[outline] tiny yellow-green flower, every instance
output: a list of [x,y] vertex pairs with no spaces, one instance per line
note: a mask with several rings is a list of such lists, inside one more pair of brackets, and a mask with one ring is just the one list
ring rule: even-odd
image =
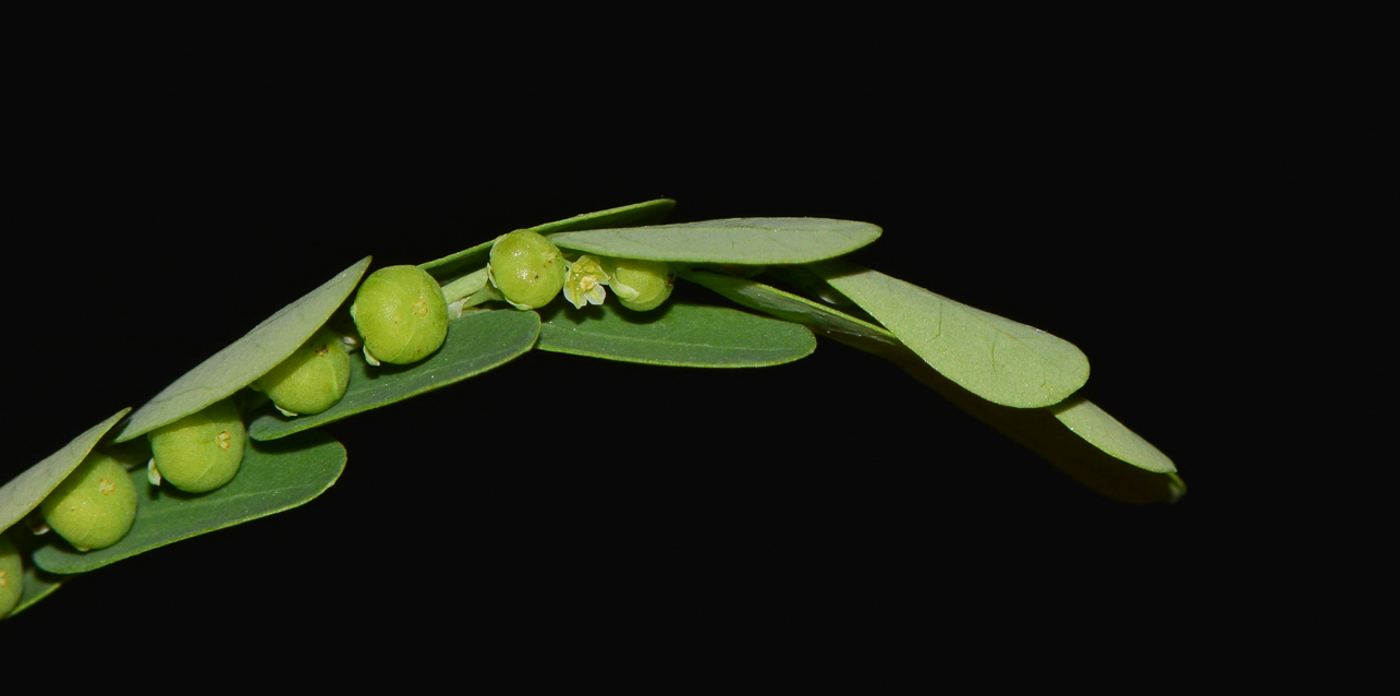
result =
[[214,404],[199,412],[157,429],[148,434],[155,467],[161,478],[182,491],[200,493],[217,489],[233,479],[241,466],[247,438],[245,427],[237,407],[228,399]]
[[130,475],[116,459],[104,453],[94,451],[40,503],[40,510],[46,522],[52,529],[80,551],[104,548],[114,544],[126,535],[135,520],[137,504],[137,492]]
[[558,248],[543,236],[531,230],[521,229],[502,236],[492,245],[488,267],[488,279],[515,308],[524,310],[537,308],[548,304],[561,290],[569,271],[567,262]]
[[264,392],[285,415],[318,414],[334,405],[345,395],[350,377],[350,359],[339,334],[327,328],[323,328],[279,365],[257,380],[254,387]]
[[23,590],[23,567],[19,552],[6,533],[0,533],[0,618],[4,617],[17,605],[21,598]]
[[580,310],[585,304],[602,305],[606,298],[605,286],[610,282],[610,277],[602,265],[598,256],[584,254],[569,265],[569,273],[563,287],[563,293],[568,301]]
[[672,290],[674,281],[665,262],[640,260],[605,258],[603,264],[611,278],[610,286],[621,302],[623,306],[635,311],[646,311],[656,308],[668,298]]
[[393,364],[409,364],[423,359],[441,347],[446,337],[448,320],[447,304],[440,285],[425,271],[415,266],[402,265],[383,268],[370,275],[360,286],[350,312],[363,339],[366,360],[377,366],[381,361]]

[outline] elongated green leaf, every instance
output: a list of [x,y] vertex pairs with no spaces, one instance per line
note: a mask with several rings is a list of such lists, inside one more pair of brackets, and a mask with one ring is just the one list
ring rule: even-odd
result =
[[25,569],[23,580],[23,593],[19,602],[4,618],[11,618],[31,606],[42,600],[61,587],[65,577],[44,572],[33,565],[29,565]]
[[1032,451],[1078,482],[1112,499],[1137,504],[1177,501],[1187,490],[1177,473],[1158,473],[1116,457],[1082,437],[1059,420],[1051,408],[1014,408],[993,403],[960,386],[936,370],[911,349],[870,338],[841,333],[831,333],[834,339],[891,361],[955,405]]
[[812,268],[830,284],[858,304],[935,369],[963,387],[994,403],[1021,408],[1044,407],[1061,402],[1084,384],[1089,377],[1089,361],[1073,344],[1040,330],[948,299],[910,283],[843,261],[827,261]]
[[586,230],[606,228],[624,228],[658,223],[674,209],[677,201],[667,198],[662,198],[605,210],[582,214],[569,218],[535,226],[530,229],[547,236],[566,231]]
[[337,405],[321,413],[289,418],[270,410],[254,419],[249,428],[250,437],[259,440],[273,440],[403,400],[419,394],[446,386],[503,365],[531,349],[540,331],[540,318],[534,312],[510,310],[469,312],[449,323],[448,334],[440,350],[419,363],[403,366],[385,364],[378,367],[368,366],[359,352],[351,356],[351,376],[346,394]]
[[[675,207],[675,200],[663,198],[579,215],[529,228],[544,235],[567,231],[592,229],[606,227],[628,227],[660,222]],[[494,238],[462,251],[419,265],[422,269],[428,272],[447,287],[448,283],[485,265]],[[457,299],[466,296],[462,293]]]
[[589,307],[582,311],[563,307],[550,314],[541,329],[538,347],[542,350],[629,362],[674,366],[705,367],[761,367],[791,362],[811,354],[815,348],[815,340],[810,331],[800,325],[753,315],[726,308],[673,303],[647,313],[636,313],[607,304]]
[[61,449],[23,472],[0,488],[0,534],[8,529],[37,507],[82,461],[107,432],[132,409],[125,408],[106,420],[92,427],[71,441]]
[[135,412],[118,437],[119,442],[133,439],[224,399],[256,380],[288,357],[317,331],[344,302],[356,286],[370,263],[370,257],[366,257],[321,286],[275,313],[233,344],[220,351],[180,378]]
[[901,346],[897,338],[883,328],[812,301],[745,278],[724,275],[704,271],[692,270],[681,274],[682,278],[706,287],[739,304],[767,313],[784,320],[802,324],[823,335],[842,334],[878,341],[893,346]]
[[870,223],[820,218],[737,218],[729,219],[622,229],[602,229],[556,234],[551,239],[558,247],[614,257],[675,262],[741,264],[752,265],[808,263],[846,254],[868,244],[880,236],[881,228]]
[[1171,473],[1176,471],[1173,462],[1154,446],[1095,405],[1080,396],[1074,396],[1061,403],[1047,408],[1057,419],[1077,435],[1112,456],[1146,470],[1161,473]]
[[343,447],[327,434],[318,431],[275,443],[250,442],[239,472],[230,483],[210,493],[198,495],[183,493],[169,486],[151,487],[144,468],[134,469],[131,474],[138,491],[138,507],[136,520],[128,535],[112,547],[83,553],[74,550],[65,542],[57,538],[34,552],[33,561],[43,570],[60,574],[83,573],[165,545],[297,507],[315,498],[335,483],[345,467],[346,455]]

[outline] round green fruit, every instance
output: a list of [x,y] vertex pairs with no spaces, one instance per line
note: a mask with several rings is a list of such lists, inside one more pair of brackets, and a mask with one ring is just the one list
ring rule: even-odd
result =
[[0,532],[0,618],[6,616],[20,601],[23,591],[23,566],[18,550],[6,534]]
[[410,364],[428,356],[442,345],[447,334],[448,309],[441,287],[428,273],[415,266],[402,265],[383,268],[370,275],[360,286],[350,312],[363,339],[366,358],[370,363]]
[[623,259],[606,259],[605,264],[611,278],[610,286],[624,307],[636,311],[647,311],[657,307],[670,297],[674,282],[666,262]]
[[94,451],[40,503],[40,510],[48,526],[80,551],[105,548],[121,540],[131,528],[136,516],[137,496],[135,485],[127,471],[114,457]]
[[344,395],[348,386],[350,371],[350,359],[338,334],[330,329],[323,328],[285,360],[254,383],[257,389],[264,392],[282,412],[291,415],[319,413],[335,405]]
[[247,438],[245,427],[237,407],[230,400],[224,400],[196,413],[153,431],[148,435],[155,465],[161,478],[182,491],[200,493],[217,489],[232,480],[241,466]]
[[488,267],[488,278],[511,305],[523,310],[541,307],[547,304],[560,292],[569,273],[569,267],[558,247],[536,232],[524,228],[502,236],[492,245]]

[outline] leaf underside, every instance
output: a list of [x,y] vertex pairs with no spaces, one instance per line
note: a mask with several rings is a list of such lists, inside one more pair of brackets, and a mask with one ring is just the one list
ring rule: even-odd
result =
[[843,261],[829,261],[812,267],[820,276],[877,320],[931,366],[961,386],[994,403],[1019,408],[1046,407],[1060,402],[1084,385],[1089,375],[1089,361],[1075,345],[1037,329],[957,302],[901,280]]
[[540,319],[536,313],[511,310],[483,310],[467,313],[449,323],[447,337],[441,349],[423,361],[403,366],[384,364],[378,367],[369,366],[358,351],[351,355],[351,375],[346,394],[335,406],[319,414],[291,417],[283,416],[270,407],[253,420],[249,428],[249,436],[258,440],[273,440],[390,404],[449,385],[500,366],[529,351],[539,335]]
[[1134,503],[1173,502],[1186,492],[1172,462],[1151,444],[1078,395],[1045,409],[1022,409],[995,404],[963,388],[937,372],[885,330],[819,304],[751,280],[693,270],[681,276],[747,306],[807,325],[817,332],[893,362],[956,405],[1031,450],[1083,484],[1111,498]]
[[547,351],[628,362],[673,366],[702,367],[761,367],[791,362],[811,354],[815,348],[815,340],[811,332],[801,325],[754,315],[727,308],[673,302],[650,312],[634,312],[608,303],[579,310],[569,307],[552,310],[541,327],[538,348]]
[[61,587],[66,577],[47,573],[30,564],[26,566],[23,578],[23,594],[18,604],[4,618],[11,618],[45,598]]
[[690,263],[714,263],[752,265],[809,263],[846,254],[872,242],[880,236],[882,230],[872,223],[821,218],[736,218],[687,223],[618,229],[598,229],[557,234],[550,239],[561,248],[621,258]]
[[[664,198],[580,215],[535,226],[530,229],[544,235],[567,231],[612,227],[626,227],[658,223],[675,207],[676,201]],[[419,265],[443,285],[484,265],[488,259],[489,251],[494,242],[494,238],[465,250]]]
[[225,486],[209,493],[196,495],[181,492],[167,485],[155,488],[148,483],[145,468],[139,467],[130,473],[139,493],[136,521],[127,536],[111,547],[84,553],[75,550],[55,534],[49,544],[36,550],[33,556],[34,563],[44,570],[60,574],[83,573],[165,545],[297,507],[315,498],[335,483],[345,467],[346,453],[341,444],[323,432],[319,431],[275,443],[250,442],[238,474]]
[[75,438],[58,451],[23,472],[0,488],[0,534],[21,520],[41,503],[82,461],[107,432],[123,417],[130,412],[131,408],[125,408],[101,423],[97,424]]
[[764,312],[783,320],[802,324],[817,333],[825,335],[842,334],[882,342],[893,346],[902,345],[895,336],[883,328],[810,300],[749,279],[698,270],[682,272],[681,277],[711,290],[741,305]]
[[134,413],[117,438],[118,442],[127,441],[198,411],[231,395],[255,381],[282,362],[324,325],[335,310],[341,306],[355,288],[370,263],[370,257],[365,257],[308,294],[281,309],[241,338],[182,376]]

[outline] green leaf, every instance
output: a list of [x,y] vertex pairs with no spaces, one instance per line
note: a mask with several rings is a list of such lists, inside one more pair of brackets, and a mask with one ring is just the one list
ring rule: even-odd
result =
[[831,334],[835,339],[894,362],[917,380],[936,391],[953,404],[1031,450],[1080,483],[1112,499],[1135,504],[1177,501],[1187,490],[1178,474],[1150,471],[1113,455],[1081,436],[1056,417],[1052,408],[1016,408],[993,403],[960,386],[936,370],[909,348],[842,334]]
[[805,325],[818,334],[827,335],[839,334],[873,340],[893,346],[901,346],[897,338],[883,328],[799,296],[744,278],[697,270],[682,272],[681,277],[710,289],[741,305],[765,312],[781,319]]
[[65,577],[44,572],[31,564],[26,566],[23,578],[24,588],[22,596],[18,604],[4,618],[11,618],[45,598],[58,589],[63,584]]
[[753,315],[727,308],[673,303],[651,312],[639,313],[606,304],[583,309],[559,308],[549,315],[540,330],[538,348],[542,350],[628,362],[673,366],[706,367],[761,367],[791,362],[811,354],[815,348],[815,338],[806,328],[797,324]]
[[895,362],[955,404],[1034,451],[1077,480],[1114,499],[1139,503],[1177,500],[1186,490],[1171,461],[1153,446],[1084,398],[1075,395],[1059,404],[1042,409],[1020,409],[994,404],[960,387],[936,371],[884,329],[806,299],[746,279],[699,271],[688,271],[681,276],[711,289],[734,301],[807,326],[821,334]]
[[606,228],[622,228],[659,223],[663,219],[675,208],[676,200],[662,198],[635,204],[589,213],[582,214],[566,219],[543,224],[529,228],[538,233],[548,236],[560,232]]
[[1045,407],[1061,402],[1085,383],[1090,373],[1087,358],[1072,344],[1043,331],[957,302],[901,280],[843,261],[829,261],[812,267],[826,281],[875,318],[930,365],[961,386],[994,403],[1020,408]]
[[1171,473],[1176,471],[1173,462],[1157,448],[1092,403],[1079,396],[1074,396],[1048,409],[1062,423],[1080,437],[1112,456],[1143,469],[1159,473]]
[[132,409],[125,408],[101,423],[92,427],[71,441],[61,449],[23,472],[0,488],[0,534],[21,520],[41,503],[81,462],[108,431]]
[[870,243],[880,236],[881,228],[870,223],[820,218],[738,218],[622,229],[603,229],[556,234],[550,240],[562,248],[615,257],[672,262],[741,264],[752,265],[807,263],[846,254]]
[[396,402],[443,387],[503,365],[531,349],[540,331],[540,318],[535,313],[512,310],[484,311],[467,312],[450,323],[443,347],[423,361],[403,366],[385,364],[378,367],[368,366],[359,352],[351,355],[351,375],[346,394],[335,406],[321,413],[288,418],[270,409],[253,420],[249,428],[249,436],[258,440],[273,440]]
[[205,494],[187,494],[168,486],[154,487],[149,484],[145,468],[138,468],[130,472],[139,494],[136,521],[127,536],[111,547],[84,553],[74,550],[64,541],[57,539],[34,551],[33,560],[43,570],[60,574],[83,573],[165,545],[297,507],[315,498],[335,483],[345,467],[346,453],[341,444],[323,432],[318,431],[275,443],[250,442],[238,475],[226,486]]
[[[548,235],[559,232],[607,227],[627,227],[660,222],[675,207],[675,200],[662,198],[635,204],[579,215],[562,220],[546,223],[529,228],[543,235]],[[448,283],[483,266],[487,261],[490,249],[494,242],[494,238],[462,251],[419,265],[447,288]],[[466,297],[465,292],[455,298]]]
[[230,396],[265,374],[288,357],[326,323],[334,311],[341,306],[354,289],[370,263],[370,257],[366,257],[321,286],[275,313],[233,344],[220,351],[180,378],[135,412],[118,437],[117,442],[127,441],[200,410]]

